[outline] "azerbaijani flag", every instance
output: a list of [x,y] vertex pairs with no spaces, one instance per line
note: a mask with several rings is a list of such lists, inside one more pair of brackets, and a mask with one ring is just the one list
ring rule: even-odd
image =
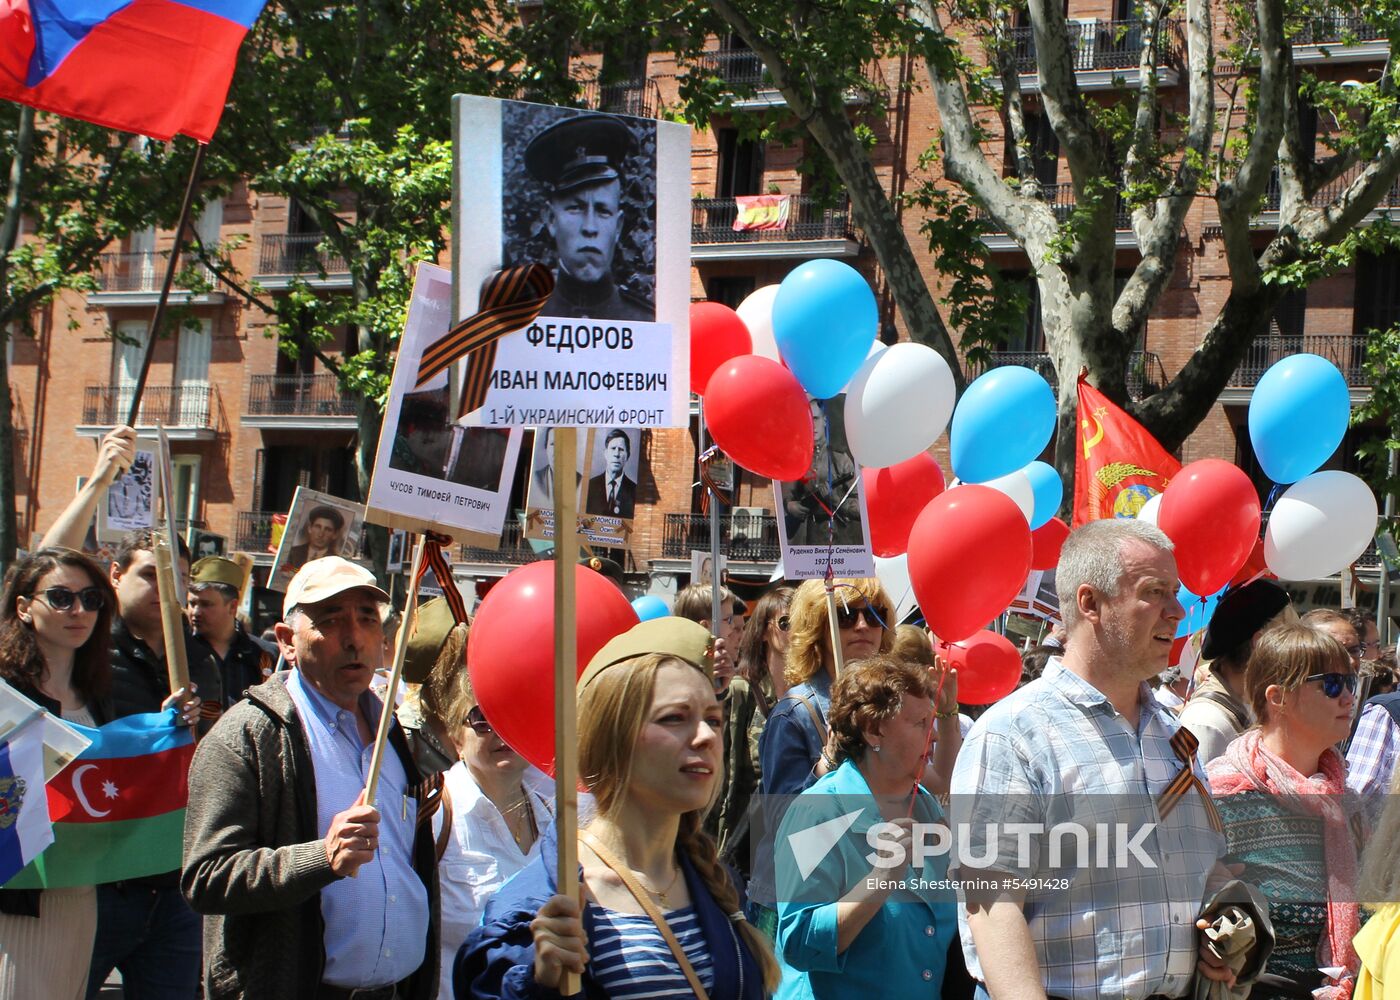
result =
[[166,141],[179,132],[208,143],[222,114],[241,42],[264,7],[263,0],[0,0],[0,96],[35,108]]
[[176,725],[174,709],[163,713],[128,716],[96,729],[73,726],[93,744],[47,785],[48,803],[55,842],[4,887],[9,888],[54,888],[100,884],[172,871],[180,867],[188,789],[188,772],[195,746],[190,728]]

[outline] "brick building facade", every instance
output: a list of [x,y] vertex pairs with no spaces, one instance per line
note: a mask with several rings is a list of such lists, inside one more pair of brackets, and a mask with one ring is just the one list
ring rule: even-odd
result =
[[[142,424],[160,414],[172,431],[179,517],[228,538],[230,549],[265,550],[271,513],[285,511],[298,484],[353,498],[354,404],[315,361],[294,362],[279,351],[264,313],[229,294],[176,292],[200,327],[165,336],[155,350]],[[93,293],[66,293],[41,315],[36,340],[14,340],[12,369],[20,458],[18,514],[23,539],[48,528],[94,462],[94,441],[120,419],[136,350],[122,338],[140,339],[154,305],[171,234],[146,232],[105,257]],[[777,282],[801,261],[827,256],[845,260],[869,276],[883,303],[882,339],[902,336],[872,254],[848,206],[810,198],[801,171],[802,147],[747,143],[722,119],[694,133],[692,160],[692,297],[736,304],[756,287]],[[1368,391],[1360,365],[1362,332],[1400,320],[1400,257],[1373,258],[1287,298],[1214,410],[1180,450],[1183,462],[1216,455],[1255,469],[1244,423],[1251,388],[1268,364],[1287,353],[1312,350],[1337,362],[1359,400]],[[624,562],[663,594],[686,582],[690,550],[709,544],[696,484],[697,420],[689,430],[645,432],[635,531]],[[1150,318],[1131,390],[1147,392],[1188,360],[1227,296],[1229,280],[1214,202],[1199,197],[1187,217],[1173,279]],[[317,237],[288,203],[239,186],[221,202],[206,206],[198,226],[204,239],[243,240],[233,262],[274,296],[297,273],[314,273]],[[873,163],[887,191],[896,197],[924,179],[918,159],[938,137],[938,113],[929,89],[904,86],[927,78],[913,60],[888,60],[870,68],[871,80],[890,95],[886,114],[866,119],[874,134]],[[1109,100],[1136,76],[1136,35],[1114,3],[1073,0],[1070,13],[1080,88]],[[734,575],[766,581],[778,558],[771,484],[743,473],[724,533]],[[1340,79],[1376,79],[1389,51],[1383,34],[1336,18],[1295,46],[1294,60]],[[605,110],[654,115],[677,100],[678,67],[672,55],[654,51],[635,81],[592,90],[593,104]],[[786,230],[735,233],[735,196],[766,193],[791,196]],[[726,80],[759,85],[759,103],[781,107],[781,95],[762,88],[762,64],[744,48],[716,42],[710,67]],[[496,576],[536,553],[511,522],[500,550],[462,552],[467,576]],[[1052,376],[1033,297],[1023,332],[995,362],[1026,364]],[[1059,207],[1073,197],[1047,128],[1034,123],[1046,196]],[[1165,104],[1185,104],[1181,48],[1168,37],[1160,74]],[[1003,235],[984,237],[1004,273],[1028,280],[1026,257]],[[1038,120],[1034,55],[1026,28],[1020,68],[1029,118]],[[925,275],[938,281],[916,210],[902,219]],[[333,295],[350,287],[344,262],[326,258],[314,283]],[[1118,268],[1130,269],[1139,257],[1130,227],[1119,225]],[[1276,221],[1276,200],[1256,220],[1260,247]],[[1400,191],[1392,190],[1377,211],[1400,209]],[[522,507],[527,462],[521,462],[515,506]],[[1349,448],[1342,448],[1333,464],[1351,468]],[[988,152],[998,156],[1000,136],[990,134]],[[851,113],[867,112],[858,96],[851,95]],[[946,458],[946,437],[935,450]]]

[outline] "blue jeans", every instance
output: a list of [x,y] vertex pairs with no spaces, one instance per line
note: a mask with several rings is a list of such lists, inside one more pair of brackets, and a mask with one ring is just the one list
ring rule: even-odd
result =
[[201,969],[201,918],[190,909],[177,887],[161,888],[128,884],[98,885],[98,912],[97,931],[88,984],[88,1000],[94,999],[113,969],[121,970],[125,1000],[193,1000],[197,995]]

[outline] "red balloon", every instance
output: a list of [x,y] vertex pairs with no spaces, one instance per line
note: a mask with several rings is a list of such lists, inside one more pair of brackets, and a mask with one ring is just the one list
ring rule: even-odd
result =
[[690,305],[690,387],[693,392],[703,395],[710,378],[718,367],[731,358],[752,353],[752,340],[746,325],[734,310],[720,303],[705,301]]
[[1205,459],[1183,466],[1163,493],[1157,524],[1174,543],[1177,566],[1181,580],[1193,594],[1214,594],[1233,578],[1249,557],[1259,539],[1261,508],[1253,483],[1243,471],[1231,463],[1218,459]]
[[[540,561],[517,568],[501,579],[482,601],[473,620],[468,642],[467,661],[472,688],[483,712],[501,738],[534,765],[552,774],[555,756],[554,671],[554,561]],[[639,622],[638,615],[618,588],[600,574],[581,566],[575,566],[576,596],[577,674],[581,674],[589,661],[606,642]]]
[[1052,518],[1032,533],[1033,552],[1031,566],[1032,570],[1045,570],[1054,569],[1057,565],[1061,549],[1071,530],[1068,524],[1058,518]]
[[925,506],[945,490],[944,474],[934,459],[926,453],[920,453],[912,458],[887,468],[862,470],[872,546],[875,556],[894,557],[906,552],[914,522]]
[[807,474],[812,463],[814,430],[809,400],[795,376],[783,366],[767,358],[750,354],[733,358],[719,366],[706,387],[704,417],[714,441],[735,463],[759,476],[779,480],[797,480]]
[[994,703],[1016,689],[1022,673],[1021,658],[1015,646],[1006,637],[988,630],[982,630],[963,640],[952,643],[937,642],[935,652],[957,670],[958,702],[969,705],[986,705]]
[[956,642],[971,636],[1003,611],[1023,588],[1030,570],[1032,543],[1028,524],[1018,505],[1003,493],[984,485],[962,485],[933,499],[919,515],[911,533],[908,554],[908,568],[913,589],[930,628],[943,641]]

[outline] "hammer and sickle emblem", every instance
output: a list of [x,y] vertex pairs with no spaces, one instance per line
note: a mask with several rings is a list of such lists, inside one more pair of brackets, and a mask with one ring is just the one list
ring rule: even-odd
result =
[[[1084,458],[1087,460],[1093,447],[1101,441],[1104,435],[1101,419],[1105,412],[1105,408],[1101,407],[1086,418],[1081,420],[1081,427],[1085,433],[1084,438]],[[1095,428],[1094,433],[1090,433],[1091,419]]]

